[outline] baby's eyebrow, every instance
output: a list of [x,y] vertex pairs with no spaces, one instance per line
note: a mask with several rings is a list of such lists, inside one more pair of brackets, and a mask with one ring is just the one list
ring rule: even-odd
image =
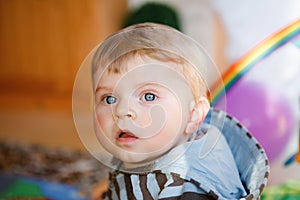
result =
[[98,86],[95,91],[96,93],[100,91],[101,90],[107,91],[111,91],[112,89],[110,87],[104,86]]

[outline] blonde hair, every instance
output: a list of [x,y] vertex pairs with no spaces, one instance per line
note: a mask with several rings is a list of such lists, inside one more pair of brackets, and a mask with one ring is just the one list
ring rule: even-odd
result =
[[[202,50],[200,55],[198,49],[186,43],[186,36],[175,29],[167,26],[153,23],[144,23],[142,24],[132,25],[108,37],[99,47],[94,55],[92,66],[92,74],[94,84],[100,73],[96,73],[101,69],[102,72],[106,70],[110,73],[119,73],[122,71],[126,71],[126,62],[135,57],[150,58],[162,62],[170,62],[176,64],[176,70],[183,75],[191,89],[196,100],[202,96],[206,96],[206,92],[207,88],[203,73],[204,63],[200,58],[204,58]],[[202,66],[196,66],[185,57],[186,50],[195,50],[197,53],[197,64]]]

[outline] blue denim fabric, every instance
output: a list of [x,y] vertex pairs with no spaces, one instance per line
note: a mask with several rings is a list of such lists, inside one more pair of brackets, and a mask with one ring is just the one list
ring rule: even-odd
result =
[[267,156],[264,150],[258,142],[249,132],[243,125],[239,123],[237,119],[226,114],[225,112],[212,108],[208,114],[203,124],[211,124],[217,127],[224,135],[231,150],[238,168],[241,178],[241,179],[244,184],[248,194],[244,199],[257,199],[266,185],[270,170],[270,168]]

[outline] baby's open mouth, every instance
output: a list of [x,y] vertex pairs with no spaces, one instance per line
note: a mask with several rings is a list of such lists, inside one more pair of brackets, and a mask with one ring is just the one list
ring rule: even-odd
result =
[[139,138],[132,133],[128,131],[120,131],[119,135],[118,133],[118,138],[116,138],[120,141],[130,141],[138,139]]

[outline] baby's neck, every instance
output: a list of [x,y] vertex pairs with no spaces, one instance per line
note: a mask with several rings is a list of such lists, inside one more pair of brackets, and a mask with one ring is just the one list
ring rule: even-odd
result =
[[152,160],[152,161],[140,163],[123,163],[122,168],[123,168],[122,170],[134,173],[144,173],[152,171],[154,166],[155,166],[156,160]]

